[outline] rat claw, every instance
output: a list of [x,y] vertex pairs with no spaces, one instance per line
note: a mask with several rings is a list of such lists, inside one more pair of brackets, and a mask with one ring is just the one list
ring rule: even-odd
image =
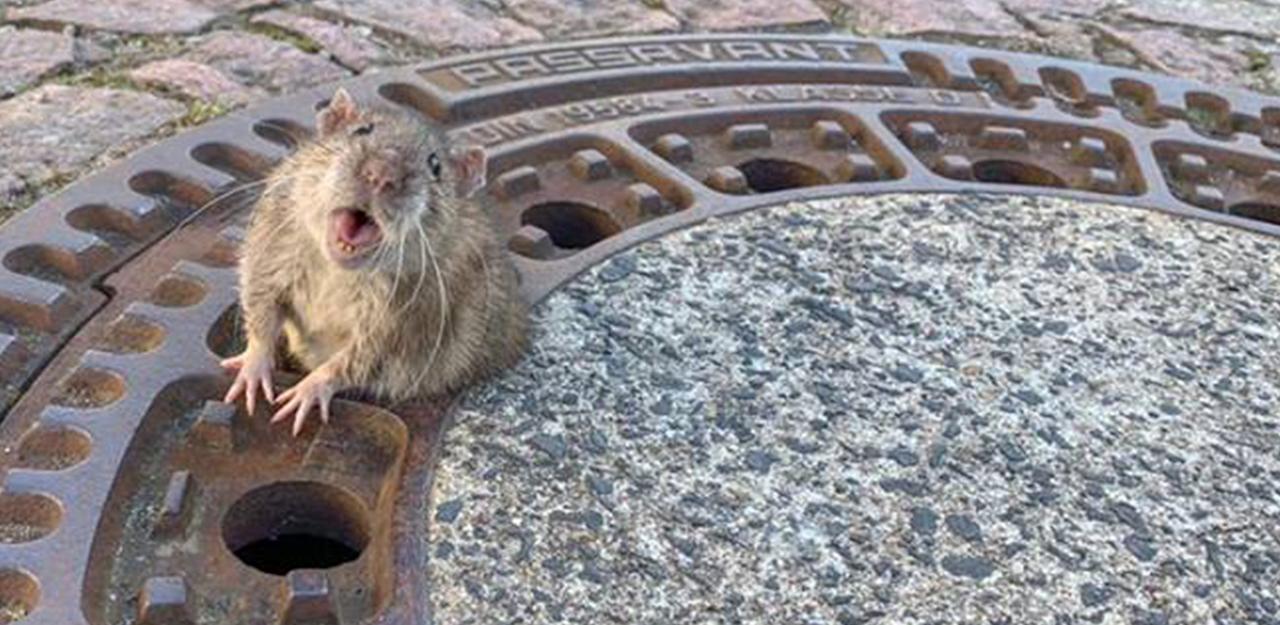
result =
[[223,359],[219,362],[220,366],[226,369],[235,370],[242,368],[244,361],[243,355]]
[[232,403],[238,399],[243,383],[243,378],[237,377],[224,397],[223,402],[226,403]]
[[273,424],[277,423],[286,419],[290,411],[296,410],[299,402],[298,398],[295,397],[290,400],[283,406],[278,409],[271,419],[270,423]]
[[292,429],[292,434],[295,438],[299,435],[305,423],[307,412],[309,412],[310,407],[310,403],[308,402],[299,409],[295,415],[294,423]]
[[320,405],[320,415],[322,423],[327,424],[329,423],[330,408],[329,407],[329,400],[322,397],[319,403]]
[[261,382],[261,386],[264,397],[270,405],[275,403],[275,397],[273,385],[270,376],[264,376]]

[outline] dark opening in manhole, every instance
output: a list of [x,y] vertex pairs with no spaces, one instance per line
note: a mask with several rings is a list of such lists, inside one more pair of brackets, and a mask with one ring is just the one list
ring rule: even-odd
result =
[[750,189],[758,193],[765,193],[828,184],[829,180],[820,171],[803,164],[787,160],[762,158],[750,160],[739,165],[738,169],[742,172]]
[[522,224],[535,226],[545,231],[556,246],[562,249],[584,249],[619,232],[621,227],[607,212],[586,204],[568,201],[539,203],[525,210],[521,217]]
[[230,507],[223,519],[223,538],[227,548],[246,565],[268,574],[283,575],[297,569],[327,569],[354,561],[360,557],[369,540],[370,531],[367,511],[355,497],[337,488],[317,482],[279,482],[250,491]]
[[235,551],[235,555],[243,562],[256,569],[269,574],[283,576],[293,570],[304,569],[327,569],[356,560],[360,556],[360,552],[341,542],[321,536],[305,534],[287,534],[262,539],[248,544]]
[[1230,214],[1275,224],[1280,225],[1280,205],[1264,203],[1265,202],[1243,202],[1232,206],[1228,211]]
[[1067,186],[1064,180],[1049,170],[1032,164],[1009,160],[986,160],[974,164],[972,168],[974,178],[979,181],[989,183],[1063,188]]

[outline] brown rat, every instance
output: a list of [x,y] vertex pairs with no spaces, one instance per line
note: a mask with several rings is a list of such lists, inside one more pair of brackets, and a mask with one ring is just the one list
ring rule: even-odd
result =
[[[317,117],[317,136],[279,164],[255,208],[240,262],[240,297],[248,347],[222,364],[238,373],[225,399],[230,403],[243,394],[251,414],[259,388],[269,401],[280,405],[272,422],[293,416],[296,436],[313,405],[327,422],[332,395],[356,387],[393,402],[457,390],[517,361],[526,343],[527,312],[518,294],[516,275],[484,206],[472,195],[485,184],[486,156],[480,147],[452,145],[440,130],[403,111],[360,107],[341,88]],[[271,378],[282,332],[289,352],[309,373],[292,388],[275,398]]]

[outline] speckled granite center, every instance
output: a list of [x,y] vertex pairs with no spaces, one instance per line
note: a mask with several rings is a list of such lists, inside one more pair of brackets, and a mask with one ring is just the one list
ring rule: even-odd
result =
[[1124,208],[1023,197],[883,196],[777,207],[703,225],[623,254],[572,283],[540,306],[534,352],[518,369],[468,398],[446,437],[432,516],[431,594],[437,623],[1044,623],[1277,623],[1280,607],[1280,418],[1280,240]]

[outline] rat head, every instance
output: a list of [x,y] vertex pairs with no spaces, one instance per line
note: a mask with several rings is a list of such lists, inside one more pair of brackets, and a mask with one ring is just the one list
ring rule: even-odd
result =
[[339,88],[326,107],[317,114],[317,142],[308,159],[318,161],[323,172],[306,209],[306,225],[329,259],[346,270],[388,268],[396,262],[398,248],[412,235],[430,236],[447,229],[456,216],[457,199],[470,197],[485,184],[486,158],[481,147],[448,145],[442,133],[404,112],[360,107],[344,89]]

